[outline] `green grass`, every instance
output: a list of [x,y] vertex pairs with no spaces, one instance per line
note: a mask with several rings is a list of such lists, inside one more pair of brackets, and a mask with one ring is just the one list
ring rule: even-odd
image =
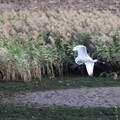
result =
[[115,79],[111,78],[102,78],[98,77],[98,78],[96,77],[92,78],[88,77],[73,76],[69,77],[64,77],[62,80],[61,78],[51,79],[50,80],[46,79],[41,81],[37,81],[36,79],[36,81],[26,82],[0,82],[0,97],[7,95],[10,95],[16,93],[31,91],[31,92],[34,91],[44,91],[49,90],[64,89],[73,88],[90,87],[98,87],[115,86],[120,86],[120,79],[113,80]]
[[[28,120],[117,120],[116,117],[116,115],[115,108],[82,108],[78,109],[67,107],[62,107],[64,108],[59,107],[55,107],[39,108],[29,107],[31,108],[26,107],[22,107],[4,106],[0,106],[0,120],[4,118],[11,120],[11,119],[18,120],[18,119],[23,120],[21,119]],[[117,113],[118,111],[117,117],[120,118],[120,108],[117,108]]]

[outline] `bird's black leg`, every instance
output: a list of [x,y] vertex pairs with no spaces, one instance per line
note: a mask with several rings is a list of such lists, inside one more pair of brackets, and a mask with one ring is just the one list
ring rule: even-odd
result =
[[79,66],[78,65],[78,63],[77,65],[76,63],[72,65],[71,68],[74,69]]

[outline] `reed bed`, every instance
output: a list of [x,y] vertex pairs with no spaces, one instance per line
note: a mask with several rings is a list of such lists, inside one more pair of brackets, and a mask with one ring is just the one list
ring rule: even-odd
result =
[[34,79],[42,79],[42,77],[47,76],[50,78],[57,76],[61,76],[68,72],[68,65],[72,63],[74,59],[74,56],[72,50],[73,46],[79,44],[83,44],[88,47],[88,51],[93,57],[96,56],[106,60],[108,62],[113,60],[118,61],[120,60],[120,53],[119,55],[120,47],[120,18],[118,14],[113,14],[109,11],[97,12],[99,11],[94,11],[90,13],[80,11],[78,12],[73,10],[67,11],[63,10],[46,12],[39,11],[37,12],[25,10],[26,11],[21,11],[17,12],[13,11],[1,11],[0,14],[0,63],[1,79],[7,81],[15,81],[17,80],[30,81]]
[[54,37],[54,34],[56,34],[63,37],[65,42],[66,41],[72,40],[70,39],[77,36],[75,35],[78,33],[87,33],[93,38],[91,39],[94,43],[96,40],[105,41],[110,41],[112,40],[112,36],[116,35],[120,37],[120,20],[119,15],[113,14],[109,11],[97,12],[99,11],[93,11],[92,13],[79,11],[79,12],[71,10],[69,11],[63,11],[61,10],[58,12],[53,11],[49,12],[44,12],[40,11],[36,12],[32,11],[32,12],[25,10],[27,11],[23,11],[15,12],[16,11],[8,12],[9,11],[1,12],[0,15],[0,37],[5,37],[13,39],[14,36],[20,37],[21,39],[28,40],[35,40],[42,36],[44,32],[49,32],[51,37]]

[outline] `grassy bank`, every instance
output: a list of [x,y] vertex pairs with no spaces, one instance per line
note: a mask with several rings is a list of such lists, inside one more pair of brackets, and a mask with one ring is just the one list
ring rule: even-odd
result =
[[0,106],[0,119],[7,119],[11,120],[16,119],[24,119],[35,120],[39,119],[43,120],[57,120],[55,119],[62,120],[100,120],[118,120],[120,117],[120,109],[118,108],[115,109],[115,108],[83,108],[78,109],[66,107],[62,108],[61,107],[43,108],[36,108],[32,107],[28,108],[26,107],[22,107],[4,106]]
[[67,77],[63,78],[63,80],[60,79],[62,78],[58,78],[49,80],[36,81],[24,83],[25,82],[1,82],[0,85],[0,97],[2,97],[12,95],[16,93],[28,92],[29,90],[29,92],[38,91],[44,91],[51,90],[64,89],[73,88],[90,87],[107,87],[108,85],[108,87],[112,86],[110,87],[120,86],[120,82],[119,78],[115,80],[116,79],[110,78],[89,78],[83,77],[83,78],[79,76],[77,77]]

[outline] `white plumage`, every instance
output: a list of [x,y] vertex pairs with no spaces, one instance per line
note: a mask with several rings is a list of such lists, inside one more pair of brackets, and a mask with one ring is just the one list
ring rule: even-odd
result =
[[87,53],[86,47],[83,45],[77,45],[79,46],[75,46],[73,49],[73,51],[77,51],[78,53],[78,55],[75,59],[76,64],[81,65],[81,64],[85,64],[87,71],[89,76],[92,76],[93,75],[94,63],[98,61],[97,59],[93,60]]

